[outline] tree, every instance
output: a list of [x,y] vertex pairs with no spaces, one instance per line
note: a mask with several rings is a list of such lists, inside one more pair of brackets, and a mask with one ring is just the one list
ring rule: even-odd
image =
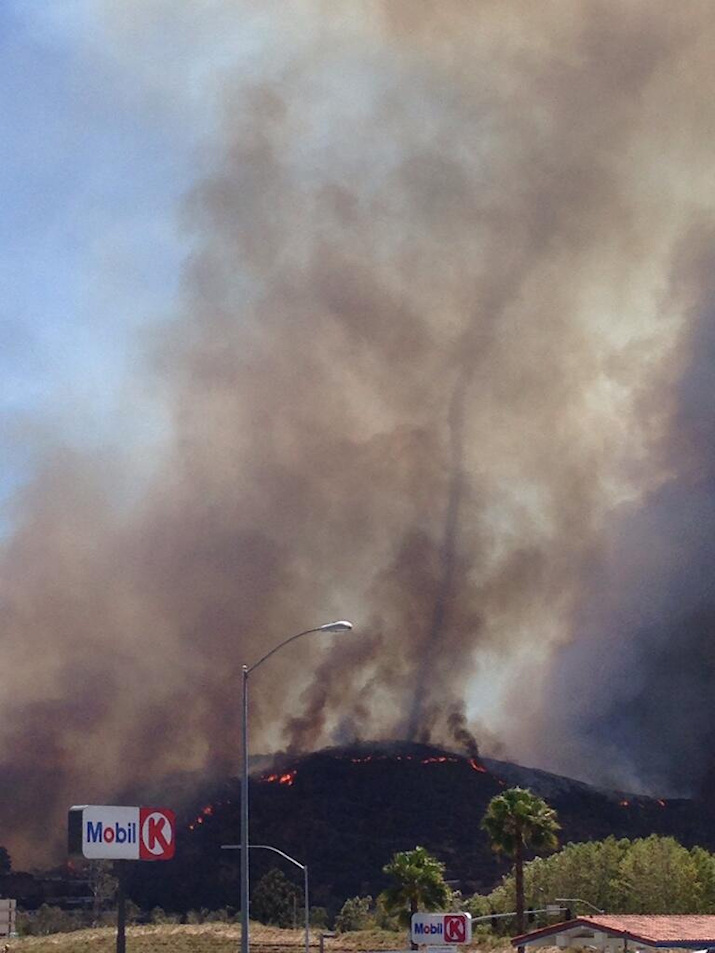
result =
[[[404,927],[409,925],[413,914],[421,910],[436,910],[446,905],[449,899],[449,889],[444,880],[444,866],[423,847],[417,847],[413,850],[396,853],[391,860],[382,870],[396,881],[380,895],[385,909],[388,913],[397,915],[399,921]],[[412,948],[417,949],[416,944],[412,943]]]
[[337,932],[346,932],[366,929],[370,924],[370,909],[372,902],[372,897],[368,896],[364,897],[357,896],[346,900],[336,918],[335,923],[335,928]]
[[36,912],[31,932],[37,935],[47,935],[62,932],[69,932],[76,927],[71,915],[57,906],[53,906],[43,903]]
[[[671,838],[653,835],[633,841],[611,837],[599,842],[570,843],[548,858],[536,858],[524,864],[523,877],[525,904],[541,907],[545,898],[576,896],[598,908],[613,914],[632,912],[698,914],[715,913],[715,857],[700,846],[688,850]],[[468,908],[473,915],[491,910],[504,914],[514,909],[515,875],[511,873],[486,897],[475,897],[468,901]]]
[[0,874],[9,874],[12,869],[11,857],[8,851],[4,846],[0,846]]
[[318,929],[325,930],[328,928],[328,912],[326,908],[321,906],[311,906],[309,912],[309,920],[310,926]]
[[180,922],[180,915],[173,913],[168,913],[161,907],[156,905],[150,912],[150,923],[158,925],[174,924]]
[[480,826],[488,833],[493,851],[513,857],[515,879],[517,934],[525,931],[524,852],[528,849],[538,851],[555,849],[558,845],[557,832],[560,828],[555,811],[543,800],[528,790],[514,787],[491,799]]
[[301,889],[287,879],[284,873],[276,868],[272,868],[257,883],[251,904],[251,915],[261,923],[282,927],[295,927],[297,911],[303,904],[303,894]]
[[93,914],[93,921],[95,925],[99,925],[100,915],[104,904],[115,897],[118,886],[118,880],[114,873],[114,867],[112,862],[108,860],[96,860],[87,863],[87,881],[93,900],[92,910]]
[[690,852],[698,873],[698,880],[701,886],[702,899],[699,913],[715,914],[715,857],[700,846],[695,846]]
[[620,873],[625,889],[626,899],[625,912],[661,914],[667,913],[684,914],[701,912],[703,903],[703,886],[699,878],[699,869],[697,861],[689,851],[672,838],[652,835],[647,838],[634,840],[622,863]]
[[[538,857],[524,864],[524,886],[525,906],[541,907],[546,898],[570,896],[579,897],[596,907],[613,913],[624,911],[624,886],[621,875],[621,865],[630,847],[630,841],[610,837],[603,841],[596,842],[570,843],[557,853],[547,858]],[[513,872],[490,895],[490,907],[500,912],[514,911],[515,879]]]

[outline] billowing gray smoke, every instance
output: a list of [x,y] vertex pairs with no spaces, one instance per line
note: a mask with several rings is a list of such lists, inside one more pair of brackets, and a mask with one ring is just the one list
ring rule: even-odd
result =
[[715,762],[715,570],[715,377],[715,314],[713,310],[715,233],[697,228],[686,238],[670,281],[694,289],[690,315],[691,325],[683,343],[684,372],[673,384],[673,416],[669,422],[668,439],[659,448],[668,477],[637,502],[621,505],[604,522],[601,557],[585,579],[584,595],[576,619],[574,640],[555,657],[551,674],[551,704],[539,725],[562,750],[562,766],[596,780],[624,782],[647,789],[676,794],[700,794],[710,800]]
[[[18,501],[16,530],[1,551],[4,663],[13,676],[0,697],[0,837],[22,859],[38,853],[44,833],[60,833],[67,804],[104,799],[179,768],[231,773],[237,763],[239,668],[291,633],[341,616],[354,620],[355,635],[308,638],[252,676],[253,747],[303,749],[337,740],[405,736],[487,748],[531,763],[641,783],[696,784],[709,763],[715,711],[710,695],[712,503],[710,229],[714,200],[713,8],[703,1],[681,7],[657,0],[538,5],[528,0],[330,0],[289,4],[234,0],[202,6],[201,44],[245,24],[246,49],[220,70],[220,123],[209,148],[214,170],[194,187],[182,213],[197,250],[186,266],[182,307],[152,346],[152,373],[172,423],[148,484],[136,489],[114,459],[47,446],[44,467]],[[172,3],[106,4],[107,41],[115,55],[132,23],[181,17]]]

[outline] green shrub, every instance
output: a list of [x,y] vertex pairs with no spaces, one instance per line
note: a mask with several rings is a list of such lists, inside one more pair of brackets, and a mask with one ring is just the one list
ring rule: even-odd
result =
[[372,897],[354,897],[346,900],[336,918],[335,923],[335,929],[339,932],[347,932],[368,929],[372,924],[370,910],[372,903]]

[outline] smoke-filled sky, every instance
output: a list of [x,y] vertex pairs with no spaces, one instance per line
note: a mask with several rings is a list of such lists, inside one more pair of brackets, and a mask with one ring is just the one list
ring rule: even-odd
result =
[[0,838],[21,862],[43,855],[47,838],[61,841],[64,813],[71,802],[102,802],[174,771],[235,772],[238,758],[240,670],[289,634],[339,617],[354,621],[354,634],[307,637],[251,676],[252,750],[300,750],[356,739],[407,737],[460,745],[599,782],[666,793],[693,792],[715,765],[715,601],[711,565],[715,555],[712,229],[715,194],[714,10],[709,2],[470,0],[209,0],[179,6],[171,0],[15,0],[0,10],[0,87],[4,92],[0,432],[3,441],[0,594],[5,679],[0,686]]

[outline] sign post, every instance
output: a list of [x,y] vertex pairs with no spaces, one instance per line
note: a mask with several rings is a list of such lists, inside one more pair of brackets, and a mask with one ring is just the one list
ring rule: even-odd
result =
[[114,863],[118,884],[117,891],[117,928],[116,953],[126,953],[126,901],[125,878],[125,867],[126,861],[119,860]]
[[68,851],[70,856],[93,860],[113,860],[118,881],[117,902],[117,930],[116,953],[126,953],[126,861],[164,861],[173,859],[175,851],[175,813],[168,808],[82,805],[70,807],[68,818]]

